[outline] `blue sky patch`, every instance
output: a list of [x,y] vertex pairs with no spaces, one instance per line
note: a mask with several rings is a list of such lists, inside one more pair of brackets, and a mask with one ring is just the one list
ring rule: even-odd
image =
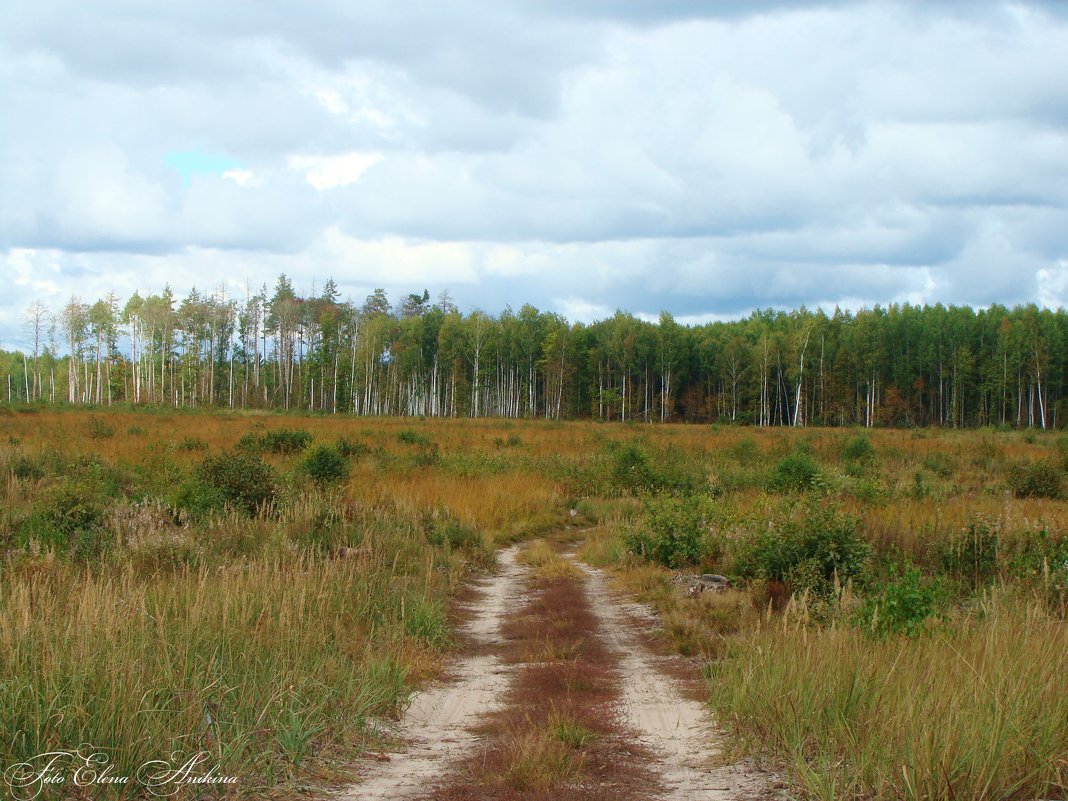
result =
[[177,170],[181,176],[183,184],[188,186],[194,174],[213,174],[220,175],[228,170],[242,168],[242,163],[229,157],[193,150],[167,153],[162,160],[165,166]]

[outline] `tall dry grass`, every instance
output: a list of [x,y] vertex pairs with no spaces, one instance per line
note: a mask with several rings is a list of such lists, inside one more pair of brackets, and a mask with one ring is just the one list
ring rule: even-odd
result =
[[345,775],[344,761],[372,735],[371,720],[392,715],[403,706],[414,682],[434,669],[448,638],[442,597],[444,573],[416,530],[384,519],[366,537],[367,557],[327,561],[295,546],[266,549],[248,561],[143,575],[131,565],[98,571],[47,558],[7,562],[0,571],[0,764],[10,765],[48,751],[89,744],[110,754],[118,774],[133,775],[139,765],[175,752],[211,751],[224,774],[240,776],[240,792],[254,794],[312,770],[320,776]]
[[819,799],[1007,799],[1062,798],[1068,791],[1068,626],[1049,616],[1045,606],[1007,591],[997,591],[984,600],[977,615],[926,637],[874,640],[855,629],[840,627],[815,629],[784,621],[769,625],[737,644],[732,658],[714,665],[708,684],[712,703],[722,719],[753,747],[788,765],[808,797]]

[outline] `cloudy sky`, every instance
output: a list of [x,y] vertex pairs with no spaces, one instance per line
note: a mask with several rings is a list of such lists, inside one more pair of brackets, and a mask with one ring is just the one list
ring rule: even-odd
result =
[[22,312],[36,298],[56,308],[73,293],[90,301],[107,292],[219,289],[237,297],[284,272],[306,293],[333,275],[345,296],[360,301],[376,286],[400,293],[447,288],[461,307],[494,311],[527,303],[585,321],[623,309],[650,316],[665,308],[684,320],[732,318],[758,307],[858,306],[894,302],[1060,304],[1068,295],[1068,2],[803,2],[680,0],[518,0],[375,2],[52,0],[4,4],[0,20],[0,347],[19,345]]

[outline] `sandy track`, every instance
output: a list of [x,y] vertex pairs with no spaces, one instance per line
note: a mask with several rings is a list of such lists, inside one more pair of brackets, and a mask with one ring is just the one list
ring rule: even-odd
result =
[[600,623],[599,629],[609,646],[617,652],[622,683],[621,705],[626,724],[638,733],[638,739],[660,757],[657,768],[661,774],[668,801],[722,801],[762,797],[766,790],[766,776],[742,766],[715,764],[718,737],[706,706],[681,694],[677,681],[664,673],[656,664],[657,660],[642,644],[628,615],[628,607],[639,617],[648,617],[648,612],[641,606],[622,604],[608,590],[606,577],[601,571],[575,561],[585,575],[589,602]]
[[[364,780],[347,788],[335,797],[344,801],[393,801],[410,798],[426,792],[428,786],[441,777],[452,763],[468,753],[477,743],[477,737],[470,729],[482,716],[499,708],[500,698],[507,686],[510,670],[493,655],[472,655],[462,659],[449,669],[459,680],[437,684],[415,695],[403,718],[395,727],[395,733],[406,741],[407,748],[384,762],[369,762],[361,768]],[[460,629],[478,644],[489,644],[498,640],[503,617],[518,606],[523,592],[522,569],[515,561],[518,545],[499,552],[497,574],[480,581],[481,596],[472,605],[476,615]]]

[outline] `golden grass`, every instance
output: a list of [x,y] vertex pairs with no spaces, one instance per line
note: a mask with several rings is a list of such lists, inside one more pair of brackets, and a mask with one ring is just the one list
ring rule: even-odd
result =
[[571,562],[559,554],[550,543],[543,539],[536,539],[524,545],[517,554],[516,561],[530,568],[529,574],[534,581],[550,581],[565,578],[578,578],[581,574],[577,567]]
[[[1065,458],[1060,435],[1039,432],[787,430],[671,425],[606,425],[582,422],[369,418],[204,412],[49,410],[0,415],[0,548],[9,549],[18,526],[69,466],[91,457],[112,472],[120,487],[106,523],[120,545],[102,566],[77,567],[64,559],[15,553],[0,570],[0,765],[32,751],[87,741],[113,746],[131,764],[167,748],[208,745],[248,777],[252,793],[288,780],[322,756],[358,748],[366,716],[395,710],[414,679],[433,673],[447,638],[441,601],[478,554],[431,548],[423,534],[428,519],[454,518],[490,542],[546,536],[576,508],[575,529],[588,525],[581,556],[593,564],[613,566],[618,585],[656,606],[676,649],[719,661],[712,695],[742,736],[790,765],[799,782],[815,797],[928,798],[1003,797],[1064,793],[1066,709],[1065,625],[1012,595],[998,595],[977,615],[957,614],[957,632],[914,640],[875,641],[852,629],[768,625],[764,590],[685,598],[667,571],[628,555],[620,532],[641,520],[642,502],[606,484],[614,443],[637,442],[650,456],[651,465],[718,491],[716,534],[728,542],[789,516],[794,499],[765,493],[767,474],[782,456],[801,443],[819,462],[828,501],[859,517],[861,535],[881,550],[934,566],[946,541],[975,520],[988,520],[1015,536],[1068,530],[1068,503],[1009,496],[1006,481],[1013,462]],[[366,446],[346,483],[329,494],[303,487],[293,472],[295,457],[268,455],[286,483],[276,518],[250,520],[225,515],[189,529],[160,523],[142,539],[121,534],[134,494],[147,491],[144,473],[173,468],[177,481],[205,456],[234,446],[242,436],[282,428],[305,428],[321,443],[342,437]],[[515,779],[536,786],[547,773],[567,774],[560,738],[540,729],[514,752]],[[373,547],[374,559],[327,560],[308,538],[325,511],[338,517],[347,546]],[[538,539],[521,556],[545,579],[575,575],[548,542]],[[845,444],[861,432],[871,441],[877,458],[859,474],[840,458]],[[16,478],[12,468],[20,458],[61,465],[43,478]],[[204,555],[193,568],[160,566],[168,547]],[[562,638],[537,659],[572,660],[576,642]],[[205,451],[179,448],[187,437],[205,443]]]
[[813,629],[785,622],[767,627],[737,646],[736,658],[718,664],[708,680],[713,703],[722,719],[759,749],[788,764],[808,797],[829,801],[846,797],[881,799],[980,799],[1060,797],[1068,787],[1068,630],[1062,621],[1051,619],[1042,607],[1007,592],[997,592],[983,604],[984,616],[929,636],[874,641],[855,629],[840,627]]

